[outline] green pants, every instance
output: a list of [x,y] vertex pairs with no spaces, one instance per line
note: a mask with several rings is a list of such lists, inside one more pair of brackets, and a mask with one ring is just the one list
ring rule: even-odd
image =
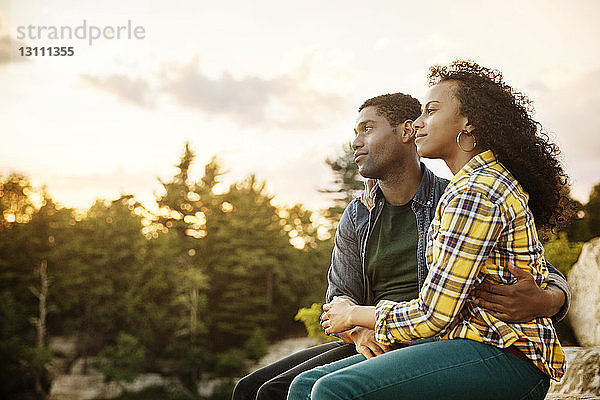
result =
[[343,360],[312,369],[296,377],[291,386],[288,395],[288,400],[309,400],[361,399],[384,400],[415,399],[440,400],[444,399],[477,400],[544,399],[549,387],[549,377],[540,371],[535,365],[501,349],[474,341],[462,339],[425,341],[366,360],[362,355],[353,356]]

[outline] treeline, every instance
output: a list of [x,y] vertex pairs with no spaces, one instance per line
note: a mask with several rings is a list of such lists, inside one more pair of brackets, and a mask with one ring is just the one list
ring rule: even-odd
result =
[[[99,200],[84,213],[55,204],[45,190],[33,187],[25,176],[11,174],[0,179],[0,398],[13,398],[25,392],[43,399],[50,385],[48,367],[53,355],[47,345],[49,336],[76,336],[79,355],[104,372],[108,379],[132,379],[137,373],[168,370],[186,385],[191,396],[201,378],[241,376],[248,362],[262,357],[270,340],[305,332],[303,326],[293,319],[299,309],[323,301],[335,225],[344,207],[362,187],[350,150],[327,161],[335,177],[331,188],[322,191],[332,195],[332,207],[321,214],[320,223],[316,223],[314,213],[300,206],[274,207],[263,183],[252,176],[231,185],[225,193],[217,194],[214,189],[224,171],[215,158],[205,165],[202,178],[189,176],[194,154],[187,143],[174,176],[163,184],[163,193],[156,198],[157,209],[150,211],[129,194],[112,201]],[[565,273],[576,260],[583,242],[600,235],[600,184],[595,185],[586,204],[573,201],[575,213],[569,224],[546,244],[547,258]],[[309,328],[320,312],[316,305],[303,313]]]
[[[560,231],[551,233],[549,239],[544,244],[546,258],[558,269],[566,275],[577,261],[584,243],[596,237],[600,237],[600,183],[597,183],[590,192],[588,200],[585,204],[573,199],[571,201],[571,209],[572,213],[571,217]],[[543,233],[542,237],[548,236]]]
[[[213,190],[223,170],[215,158],[205,165],[203,177],[196,180],[189,175],[194,155],[187,144],[174,177],[163,185],[163,194],[156,199],[158,211],[151,212],[129,194],[110,202],[99,200],[85,213],[57,206],[44,190],[34,188],[26,177],[14,174],[0,178],[0,397],[7,398],[35,387],[38,396],[42,397],[50,385],[46,367],[53,356],[47,347],[48,335],[76,335],[80,357],[100,356],[94,366],[101,369],[109,379],[131,379],[136,373],[156,370],[164,360],[171,360],[170,368],[193,393],[198,380],[211,376],[240,376],[248,362],[264,355],[269,340],[303,332],[303,326],[293,319],[298,309],[323,299],[332,244],[331,229],[339,215],[339,206],[330,209],[330,226],[315,223],[312,212],[299,205],[291,207],[274,207],[263,183],[251,176],[230,186],[226,193],[216,194]],[[342,202],[349,194],[345,193],[337,200]],[[329,192],[344,193],[336,187]]]

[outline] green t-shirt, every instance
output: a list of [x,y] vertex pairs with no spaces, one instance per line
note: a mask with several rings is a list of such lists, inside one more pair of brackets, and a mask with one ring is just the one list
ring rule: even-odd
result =
[[417,273],[417,248],[418,234],[415,214],[411,208],[412,201],[404,205],[396,206],[386,203],[369,239],[366,260],[367,272],[375,299],[375,304],[381,300],[406,301],[416,298],[418,294]]

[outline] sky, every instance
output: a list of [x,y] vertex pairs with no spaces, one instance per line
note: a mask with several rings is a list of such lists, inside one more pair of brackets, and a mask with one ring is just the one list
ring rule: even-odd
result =
[[[294,3],[277,1],[164,1],[0,0],[0,176],[15,171],[26,175],[37,185],[45,185],[52,198],[64,206],[86,209],[98,198],[112,199],[129,192],[149,206],[161,189],[160,181],[172,177],[186,140],[197,155],[192,177],[200,179],[204,164],[217,155],[227,171],[220,189],[253,173],[265,182],[277,205],[300,203],[311,209],[328,208],[331,199],[317,190],[328,186],[333,178],[324,160],[339,154],[352,138],[357,108],[366,99],[383,93],[404,92],[421,99],[427,90],[427,70],[433,64],[447,64],[456,58],[468,58],[502,71],[508,84],[528,94],[535,104],[537,118],[562,150],[564,165],[572,180],[572,195],[585,203],[592,186],[600,181],[600,23],[600,1],[483,1],[307,1]],[[20,47],[73,47],[73,56],[20,56]],[[425,161],[437,173],[449,178],[449,172],[441,161]]]

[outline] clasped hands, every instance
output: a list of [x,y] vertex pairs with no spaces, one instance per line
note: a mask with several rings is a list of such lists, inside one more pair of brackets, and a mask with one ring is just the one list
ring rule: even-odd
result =
[[[330,335],[335,333],[346,343],[354,344],[357,352],[361,354],[367,359],[383,354],[401,345],[389,346],[380,343],[376,341],[372,325],[374,325],[374,309],[359,306],[347,298],[338,297],[334,297],[332,301],[323,306],[324,311],[321,317],[321,323],[326,333]],[[361,321],[360,316],[355,319],[354,311],[361,309],[368,316]],[[369,316],[372,316],[371,321],[369,321]]]
[[[564,293],[558,288],[549,288],[545,290],[538,287],[532,274],[509,264],[507,269],[518,279],[512,284],[492,284],[488,282],[484,282],[471,293],[471,299],[476,305],[485,309],[492,315],[506,322],[518,323],[527,322],[539,317],[554,315],[564,302]],[[323,307],[322,321],[321,325],[328,335],[343,332],[355,326],[362,326],[374,329],[374,309],[368,310],[372,307],[359,306],[347,298],[335,297],[330,303],[326,303]]]
[[355,324],[352,320],[352,309],[357,305],[348,299],[340,297],[334,297],[332,301],[323,305],[323,309],[324,311],[321,317],[321,324],[326,334],[329,335],[345,331],[355,326]]

